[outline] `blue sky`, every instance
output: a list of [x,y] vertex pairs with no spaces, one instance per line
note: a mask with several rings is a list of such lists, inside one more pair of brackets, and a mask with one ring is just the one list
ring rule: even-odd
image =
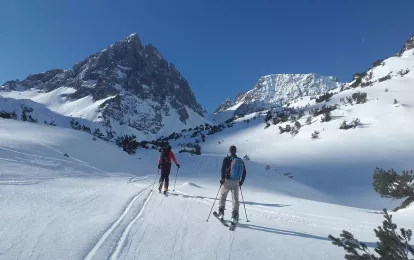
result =
[[22,79],[27,75],[55,68],[69,68],[75,63],[134,32],[138,34],[144,43],[153,43],[167,60],[173,63],[189,82],[199,102],[211,113],[225,98],[234,97],[237,92],[250,90],[260,76],[277,73],[315,73],[328,76],[336,76],[342,81],[350,80],[353,73],[364,70],[376,60],[397,53],[404,43],[414,32],[414,19],[412,13],[414,1],[350,0],[345,1],[327,0],[254,1],[156,0],[129,1],[123,0],[75,0],[67,1],[45,0],[1,0],[0,5],[0,84],[12,79]]

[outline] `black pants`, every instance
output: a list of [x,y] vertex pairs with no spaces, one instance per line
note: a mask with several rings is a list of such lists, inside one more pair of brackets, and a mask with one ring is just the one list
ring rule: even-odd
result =
[[161,165],[161,176],[159,180],[161,190],[162,186],[164,182],[164,186],[165,190],[168,190],[169,182],[169,177],[171,168],[171,164]]

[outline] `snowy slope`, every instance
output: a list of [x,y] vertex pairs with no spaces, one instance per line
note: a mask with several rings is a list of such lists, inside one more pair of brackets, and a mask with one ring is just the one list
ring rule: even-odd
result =
[[[265,171],[264,165],[251,161],[245,162],[249,172],[243,190],[249,222],[247,222],[242,207],[239,227],[232,233],[212,217],[209,222],[205,221],[218,188],[218,173],[223,154],[195,156],[176,154],[182,166],[177,179],[176,190],[168,197],[152,192],[151,188],[155,175],[157,153],[140,151],[139,156],[130,156],[111,144],[100,140],[93,142],[87,134],[63,128],[39,125],[11,120],[0,119],[0,208],[0,259],[254,259],[341,259],[344,253],[327,240],[327,234],[338,235],[343,228],[351,231],[361,240],[372,246],[375,240],[372,229],[382,221],[382,217],[374,211],[341,206],[292,197],[286,191],[312,195],[313,191],[300,183]],[[414,228],[411,218],[412,208],[393,215],[400,227]],[[270,189],[273,184],[284,189]]]

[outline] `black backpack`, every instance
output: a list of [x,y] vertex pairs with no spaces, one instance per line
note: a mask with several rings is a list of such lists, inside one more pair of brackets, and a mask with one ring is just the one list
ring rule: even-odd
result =
[[161,151],[160,164],[161,166],[165,166],[171,163],[170,160],[170,150],[166,148],[163,148]]

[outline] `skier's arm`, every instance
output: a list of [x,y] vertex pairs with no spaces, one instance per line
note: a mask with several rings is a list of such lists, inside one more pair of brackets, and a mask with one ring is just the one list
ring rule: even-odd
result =
[[227,158],[228,157],[224,158],[221,171],[221,179],[224,180],[226,175],[227,162]]
[[177,167],[179,165],[177,161],[173,152],[171,150],[170,152],[170,156],[171,158],[174,162]]
[[245,179],[246,175],[246,168],[244,162],[243,163],[243,173],[240,181],[243,183]]

